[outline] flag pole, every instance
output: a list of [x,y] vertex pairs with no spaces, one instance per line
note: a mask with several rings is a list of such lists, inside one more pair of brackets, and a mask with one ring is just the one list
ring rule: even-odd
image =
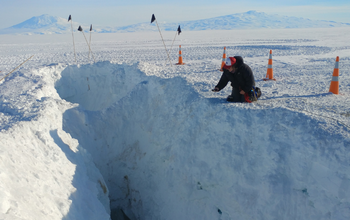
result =
[[[91,35],[92,29],[92,25],[91,23],[90,30],[90,35],[89,44],[91,47]],[[90,50],[89,52],[89,56],[88,56],[90,60]]]
[[175,36],[172,43],[170,50],[171,52],[173,44],[175,40],[177,33],[176,31]]
[[179,36],[181,32],[180,25],[179,25],[177,30],[175,34],[174,40],[173,40],[170,50],[171,51],[173,44],[175,40],[177,33]]
[[29,60],[35,55],[32,55],[31,57],[26,60],[14,69],[4,77],[0,80],[1,81],[7,77],[17,69]]
[[163,37],[162,36],[159,26],[156,19],[155,18],[154,14],[152,14],[151,24],[153,21],[156,21],[157,26],[161,37],[162,39],[163,44],[165,48],[168,58],[169,61],[172,67],[171,59],[170,61],[170,59],[168,50],[166,48]]
[[75,48],[74,36],[73,31],[72,20],[71,15],[69,15],[68,22],[71,21],[71,29],[72,33],[73,45],[74,50],[75,62],[77,63],[76,55]]
[[86,41],[87,44],[89,48],[89,52],[90,51],[93,58],[95,62],[96,62],[96,61],[92,52],[89,44],[85,35],[81,26],[79,26],[78,31],[82,32]]

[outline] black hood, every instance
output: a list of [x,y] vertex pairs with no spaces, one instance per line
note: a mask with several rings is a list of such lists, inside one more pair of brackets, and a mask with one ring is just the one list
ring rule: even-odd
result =
[[243,58],[240,56],[234,56],[234,57],[236,60],[235,67],[238,68],[243,65],[244,61],[243,63]]

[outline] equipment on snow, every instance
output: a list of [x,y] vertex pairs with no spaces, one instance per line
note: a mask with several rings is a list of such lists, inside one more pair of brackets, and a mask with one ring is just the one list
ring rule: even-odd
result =
[[255,87],[253,86],[251,90],[250,89],[249,93],[245,93],[244,95],[245,97],[245,101],[249,103],[254,102],[252,101],[257,101],[258,99],[261,95],[261,91],[259,87]]

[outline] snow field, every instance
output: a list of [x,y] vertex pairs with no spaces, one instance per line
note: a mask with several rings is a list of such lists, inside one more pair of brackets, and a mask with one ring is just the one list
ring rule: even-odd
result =
[[[93,36],[92,50],[99,63],[90,63],[86,43],[77,43],[77,56],[79,65],[75,65],[73,52],[68,42],[72,38],[58,39],[55,44],[47,44],[47,36],[29,36],[33,42],[29,44],[13,44],[6,52],[0,52],[2,61],[0,68],[6,72],[26,57],[35,53],[34,59],[1,83],[1,164],[7,169],[1,172],[1,216],[5,219],[66,219],[109,219],[109,201],[111,209],[121,209],[132,219],[345,219],[349,218],[349,113],[349,43],[344,39],[348,29],[319,29],[313,30],[205,31],[182,34],[174,45],[171,55],[173,64],[177,62],[178,44],[182,44],[182,55],[186,65],[170,67],[158,33],[138,34],[117,34]],[[229,87],[218,93],[210,92],[221,76],[219,70],[224,45],[229,55],[241,55],[252,68],[263,95],[256,104],[225,103],[225,98],[231,92]],[[340,56],[340,95],[331,95],[328,91],[336,56]],[[269,49],[273,49],[274,82],[264,82]],[[167,45],[171,45],[173,34],[168,33]],[[0,48],[9,48],[5,42]]]

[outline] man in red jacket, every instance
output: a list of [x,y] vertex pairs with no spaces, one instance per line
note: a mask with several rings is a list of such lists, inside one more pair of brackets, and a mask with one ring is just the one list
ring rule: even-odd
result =
[[[235,57],[230,57],[226,59],[225,65],[223,67],[223,73],[218,83],[212,91],[214,92],[218,92],[223,89],[227,85],[230,80],[232,88],[232,94],[227,97],[227,101],[232,102],[247,102],[253,94],[253,87],[255,87],[255,82],[253,73],[251,69],[248,65],[243,62],[243,58],[240,56],[233,56]],[[258,99],[253,99],[249,101],[255,101]]]

